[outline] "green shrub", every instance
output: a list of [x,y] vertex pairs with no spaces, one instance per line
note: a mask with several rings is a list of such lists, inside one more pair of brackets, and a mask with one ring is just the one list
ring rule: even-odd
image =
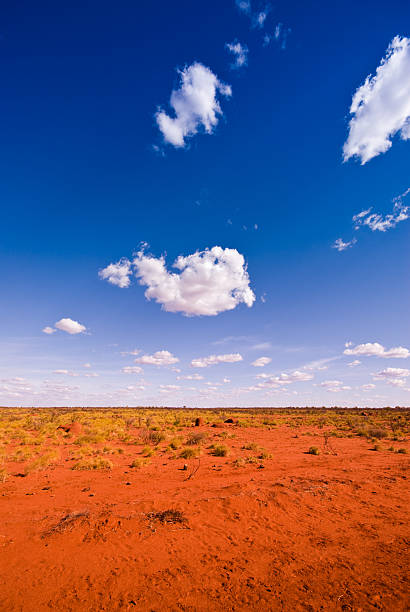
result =
[[229,453],[230,452],[228,447],[224,445],[220,444],[214,444],[211,453],[213,456],[222,457],[226,457]]

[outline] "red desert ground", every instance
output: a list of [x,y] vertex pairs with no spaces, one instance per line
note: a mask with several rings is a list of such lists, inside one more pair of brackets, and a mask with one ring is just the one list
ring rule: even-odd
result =
[[407,481],[409,409],[367,410],[255,410],[39,409],[1,409],[1,478],[0,535],[1,557],[0,609],[5,611],[190,610],[272,610],[299,611],[370,610],[403,611],[409,609],[408,556],[409,494]]

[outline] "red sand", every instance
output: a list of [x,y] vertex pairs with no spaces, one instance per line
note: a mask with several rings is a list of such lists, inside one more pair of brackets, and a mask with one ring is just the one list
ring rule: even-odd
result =
[[[116,465],[112,471],[80,472],[70,470],[70,461],[25,477],[11,476],[0,488],[0,607],[1,611],[84,610],[194,611],[259,610],[311,611],[366,610],[404,611],[409,609],[408,571],[409,497],[406,475],[408,456],[385,451],[371,452],[369,442],[360,438],[331,440],[338,456],[323,454],[316,456],[304,454],[311,444],[322,446],[321,438],[294,437],[294,430],[282,427],[273,431],[230,427],[238,437],[223,442],[232,448],[230,457],[213,457],[204,451],[198,472],[186,481],[198,460],[170,460],[168,452],[158,453],[148,466],[136,470],[126,467],[139,452],[127,447],[127,455],[110,457]],[[257,463],[235,468],[232,459],[256,454],[240,449],[245,442],[257,442],[273,455],[260,470]],[[187,518],[187,524],[163,524],[146,516],[150,512],[179,509]],[[219,433],[215,428],[200,427],[214,437]],[[9,470],[15,474],[22,467],[16,464]],[[179,469],[188,462],[188,472]]]

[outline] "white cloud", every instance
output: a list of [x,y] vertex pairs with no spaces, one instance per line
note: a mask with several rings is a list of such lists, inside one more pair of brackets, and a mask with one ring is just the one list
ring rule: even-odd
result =
[[392,212],[384,215],[377,213],[372,213],[372,207],[353,216],[354,229],[357,230],[362,226],[368,226],[373,231],[379,231],[384,232],[395,227],[400,222],[406,220],[410,217],[410,207],[404,205],[403,200],[410,192],[410,187],[404,193],[393,199],[393,208]]
[[161,390],[166,391],[176,391],[180,389],[181,388],[179,385],[167,384],[161,384],[160,387]]
[[373,356],[388,358],[408,358],[410,355],[410,351],[406,348],[400,346],[387,349],[380,344],[376,342],[374,343],[366,343],[360,344],[352,348],[348,348],[344,350],[344,355],[350,355]]
[[196,134],[202,126],[207,134],[211,134],[216,126],[222,111],[217,98],[218,93],[229,98],[232,94],[231,87],[221,82],[211,70],[200,63],[196,62],[180,71],[180,88],[172,91],[170,100],[170,104],[176,116],[171,117],[163,110],[159,109],[155,116],[157,124],[163,136],[164,141],[176,147],[185,147],[186,139]]
[[263,382],[258,384],[259,387],[277,388],[281,386],[298,382],[304,382],[312,380],[314,378],[313,374],[303,371],[296,370],[289,373],[282,373],[278,375],[260,374],[256,375],[257,380],[262,378]]
[[56,332],[57,330],[49,326],[47,326],[42,329],[43,334],[44,333],[50,335]]
[[246,66],[248,62],[247,57],[248,59],[248,46],[244,45],[237,41],[231,43],[226,43],[225,47],[226,47],[229,52],[234,55],[234,63],[230,66],[237,69]]
[[105,268],[99,271],[99,277],[104,280],[106,280],[110,283],[121,288],[127,288],[130,284],[130,277],[132,273],[131,268],[131,264],[129,260],[125,258],[123,258],[116,263],[111,263]]
[[69,318],[63,318],[55,323],[55,327],[60,330],[72,335],[78,334],[84,332],[86,329],[86,327],[78,322]]
[[263,367],[270,363],[272,360],[271,358],[267,357],[260,357],[250,364],[255,367]]
[[144,295],[149,299],[153,299],[162,305],[163,309],[169,312],[181,312],[187,316],[204,315],[211,316],[227,310],[232,310],[243,301],[250,308],[255,300],[255,296],[249,285],[249,278],[244,258],[237,250],[215,246],[215,247],[183,257],[178,257],[173,266],[179,270],[180,274],[169,272],[166,267],[164,257],[156,258],[140,251],[133,261],[140,284],[149,286]]
[[226,384],[231,382],[231,381],[230,379],[225,377],[223,380],[223,384],[224,383]]
[[264,25],[269,11],[270,6],[267,6],[264,10],[260,11],[254,15],[254,20],[253,18],[254,26],[256,27],[263,28]]
[[213,365],[224,363],[233,363],[238,362],[243,360],[243,358],[238,352],[233,354],[215,355],[211,355],[207,357],[193,359],[191,362],[191,367],[204,368]]
[[354,361],[347,363],[348,367],[356,367],[361,364],[361,361],[357,360],[354,360]]
[[364,384],[360,387],[365,390],[370,390],[375,388],[377,386],[371,383],[367,383],[369,384]]
[[100,375],[94,372],[88,372],[84,374],[84,376],[89,378],[90,377],[97,377]]
[[161,350],[156,352],[152,355],[143,355],[135,360],[136,363],[151,365],[162,366],[168,366],[179,362],[179,359],[170,352],[166,350]]
[[340,252],[352,247],[355,243],[356,245],[357,239],[355,238],[354,237],[351,241],[345,242],[340,238],[337,238],[332,246],[331,247],[336,249]]
[[126,374],[139,374],[143,372],[143,370],[141,367],[137,366],[126,366],[122,368],[122,372]]
[[342,381],[336,380],[327,380],[329,381],[324,381],[318,385],[329,391],[336,392],[344,390],[349,390],[352,388],[351,387],[344,385]]
[[88,363],[84,363],[83,366],[85,368],[91,368],[91,364],[87,362]]
[[251,4],[250,0],[236,0],[236,5],[238,9],[242,12],[246,14],[250,14],[251,12]]
[[177,379],[180,380],[203,380],[204,378],[204,377],[200,375],[195,373],[196,374],[190,375],[177,376]]
[[410,370],[403,368],[395,368],[389,367],[373,375],[374,380],[382,380],[391,385],[399,387],[404,387],[406,383],[406,379],[410,376]]
[[360,158],[362,165],[374,157],[387,151],[392,145],[391,140],[396,133],[400,134],[401,139],[406,140],[410,139],[410,38],[397,36],[392,41],[374,76],[368,76],[362,86],[358,88],[353,97],[350,112],[352,116],[349,125],[349,134],[343,149],[345,161],[352,157]]
[[53,371],[53,374],[65,375],[73,377],[75,377],[79,376],[78,374],[72,371],[70,371],[66,369],[58,369]]
[[144,295],[148,299],[153,299],[162,305],[163,309],[169,312],[181,312],[187,316],[203,315],[212,316],[224,311],[233,309],[242,302],[251,307],[255,300],[255,296],[249,285],[250,280],[244,258],[236,249],[222,248],[217,246],[186,256],[178,256],[172,267],[179,269],[180,273],[168,272],[163,255],[159,258],[145,254],[144,249],[139,250],[132,262],[135,272],[140,284],[149,286]]

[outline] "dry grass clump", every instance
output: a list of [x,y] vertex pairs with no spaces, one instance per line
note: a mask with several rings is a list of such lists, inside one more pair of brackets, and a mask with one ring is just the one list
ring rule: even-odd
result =
[[400,448],[396,450],[396,453],[403,454],[407,454],[407,452],[408,452],[406,448]]
[[198,457],[200,453],[200,448],[187,447],[183,449],[179,455],[180,458],[187,459],[194,458]]
[[140,468],[150,463],[150,459],[148,458],[143,459],[141,458],[135,458],[131,463],[129,467],[132,468]]
[[146,429],[141,432],[139,437],[143,443],[156,446],[161,442],[165,440],[166,436],[164,432],[154,430]]
[[176,437],[171,440],[168,447],[171,450],[177,450],[182,446],[183,442],[182,438]]
[[44,470],[46,469],[59,460],[60,456],[58,450],[51,450],[46,453],[39,456],[26,466],[25,465],[24,473],[27,475],[32,472]]
[[225,457],[229,455],[230,450],[226,445],[220,444],[216,444],[212,446],[211,450],[211,454],[214,456],[221,457]]
[[0,469],[0,483],[4,483],[7,479],[9,475],[5,467],[3,466],[1,466]]
[[74,470],[105,470],[113,468],[113,464],[110,460],[100,457],[93,457],[91,458],[86,458],[82,459],[75,464],[72,468]]
[[82,511],[80,512],[76,512],[70,513],[61,518],[58,523],[42,535],[43,538],[49,536],[56,534],[62,533],[67,530],[71,530],[77,522],[81,519],[85,520],[89,515],[89,511]]
[[149,446],[145,446],[142,450],[142,454],[146,457],[150,457],[154,455],[155,453],[155,449]]
[[320,453],[320,452],[319,448],[315,446],[311,446],[308,451],[308,454],[315,455],[319,455]]
[[256,452],[260,450],[260,448],[258,444],[254,443],[248,443],[242,446],[243,451],[244,450],[248,450]]
[[146,514],[147,519],[151,522],[159,522],[162,524],[179,524],[186,525],[188,521],[182,512],[178,510],[171,509],[167,510],[158,512],[151,512]]
[[204,431],[199,433],[190,433],[186,441],[186,445],[192,446],[193,445],[199,445],[204,443],[207,439],[207,435]]

